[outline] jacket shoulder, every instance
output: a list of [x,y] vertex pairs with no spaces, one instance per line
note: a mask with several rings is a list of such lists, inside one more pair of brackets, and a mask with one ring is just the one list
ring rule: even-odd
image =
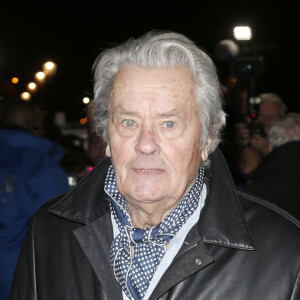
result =
[[288,229],[294,231],[298,234],[297,238],[300,242],[300,221],[295,218],[287,212],[282,209],[274,204],[267,201],[261,198],[244,191],[237,189],[237,191],[243,212],[246,219],[249,223],[256,221],[265,226],[269,224],[273,229],[272,231],[281,229],[290,228]]
[[40,207],[35,213],[33,217],[36,219],[42,219],[49,215],[49,214],[52,215],[49,212],[50,208],[62,201],[68,193],[64,193],[59,195],[54,198],[53,198],[46,202],[42,205]]

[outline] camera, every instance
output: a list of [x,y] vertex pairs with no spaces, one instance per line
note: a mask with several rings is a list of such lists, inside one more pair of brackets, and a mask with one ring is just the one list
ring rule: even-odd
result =
[[248,126],[248,127],[250,134],[251,138],[253,134],[257,134],[263,137],[266,137],[266,133],[264,128],[264,124],[260,122],[257,118],[257,117],[259,113],[259,106],[261,102],[261,101],[260,97],[256,97],[250,97],[248,100],[248,115],[250,116],[251,120]]
[[242,57],[244,56],[240,57],[236,57],[232,62],[230,66],[231,74],[236,77],[245,79],[252,78],[257,78],[261,76],[264,71],[264,61],[263,56],[250,56]]
[[248,127],[250,134],[251,138],[253,134],[257,134],[263,137],[266,137],[266,133],[264,128],[264,124],[260,122],[256,119],[251,119],[251,121]]

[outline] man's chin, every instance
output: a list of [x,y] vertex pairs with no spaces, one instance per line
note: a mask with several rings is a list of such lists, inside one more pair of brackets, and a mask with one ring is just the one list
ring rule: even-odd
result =
[[127,197],[124,197],[130,199],[135,202],[147,205],[153,204],[162,201],[164,198],[161,192],[160,194],[158,187],[154,185],[155,186],[146,186],[148,187],[141,186],[137,186],[132,193],[129,193]]

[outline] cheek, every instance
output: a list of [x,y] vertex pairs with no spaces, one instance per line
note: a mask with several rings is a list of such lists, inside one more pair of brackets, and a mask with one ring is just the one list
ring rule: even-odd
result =
[[165,149],[164,154],[165,152],[165,156],[176,172],[177,173],[181,175],[187,174],[187,170],[190,166],[190,161],[194,155],[191,151],[189,145],[187,145],[185,141],[178,141],[175,143],[168,144],[166,147],[162,147]]
[[134,154],[134,150],[131,143],[128,140],[120,138],[112,138],[110,142],[110,148],[111,156],[114,166],[115,170],[122,170],[126,164],[127,163],[131,161]]
[[191,164],[193,164],[200,163],[201,159],[202,150],[201,152],[200,147],[201,149],[200,144],[200,142],[195,142],[192,148],[191,153]]
[[194,177],[198,170],[201,162],[201,156],[202,152],[200,149],[200,141],[194,141],[194,142],[189,151],[189,155],[187,159],[189,177]]

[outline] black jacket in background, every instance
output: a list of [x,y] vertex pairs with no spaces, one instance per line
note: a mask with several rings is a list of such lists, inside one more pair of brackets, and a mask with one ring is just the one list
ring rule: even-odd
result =
[[296,218],[300,220],[300,144],[299,140],[294,142],[290,142],[275,149],[263,159],[255,172],[252,183],[246,188],[247,191],[271,202],[285,210],[291,214]]

